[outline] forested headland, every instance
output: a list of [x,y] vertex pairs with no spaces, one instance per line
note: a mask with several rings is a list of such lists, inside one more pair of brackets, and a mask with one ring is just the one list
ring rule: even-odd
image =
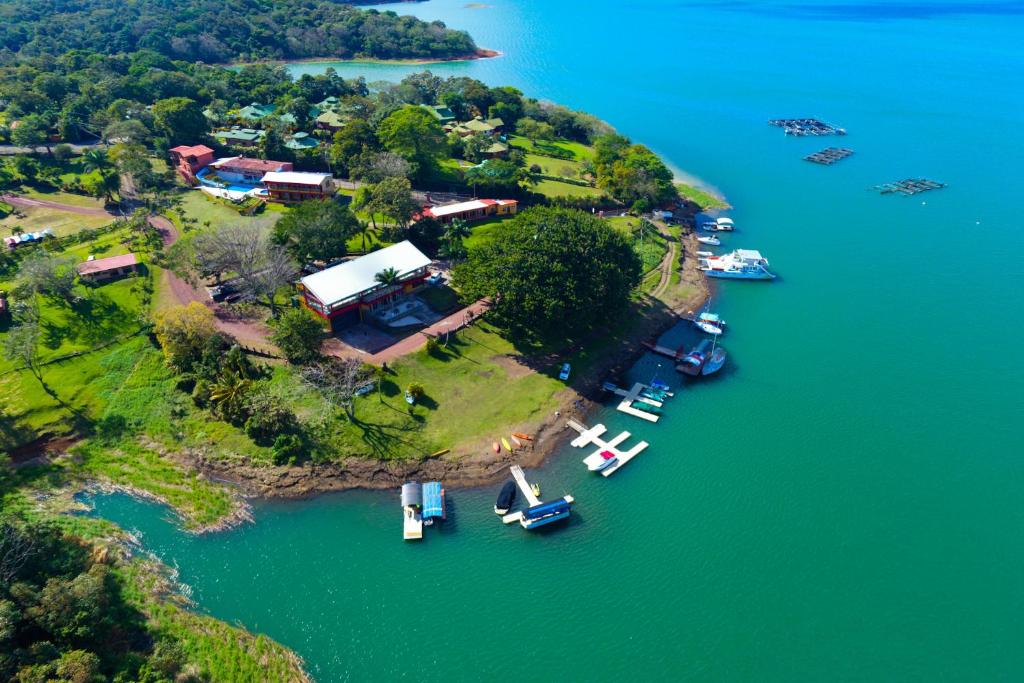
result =
[[12,0],[0,4],[0,63],[9,63],[18,58],[61,55],[76,50],[113,54],[149,50],[173,59],[213,63],[243,61],[301,59],[306,58],[441,59],[472,56],[478,49],[468,33],[447,28],[441,21],[428,22],[389,11],[362,9],[331,0],[138,0],[128,3],[117,0]]

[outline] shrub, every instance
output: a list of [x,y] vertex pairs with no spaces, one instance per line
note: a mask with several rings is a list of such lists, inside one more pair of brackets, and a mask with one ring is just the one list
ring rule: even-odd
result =
[[98,420],[95,427],[97,437],[102,441],[109,442],[117,440],[127,432],[129,428],[129,422],[125,416],[118,414],[110,414]]
[[75,155],[73,149],[69,144],[58,144],[53,148],[52,153],[54,158],[59,161],[65,161]]
[[421,384],[415,383],[410,383],[407,387],[407,391],[413,398],[418,400],[422,398],[425,394],[425,389]]
[[304,450],[302,441],[296,434],[281,434],[275,440],[272,449],[273,464],[277,465],[294,464],[301,456]]
[[296,308],[284,312],[275,323],[271,339],[290,363],[303,364],[311,362],[319,358],[321,342],[323,337],[323,329],[321,324],[310,312],[303,308]]
[[256,444],[267,445],[274,442],[277,437],[285,433],[293,431],[298,424],[295,415],[276,398],[264,392],[257,392],[249,397],[247,408],[249,416],[244,425],[245,432]]
[[201,408],[205,408],[209,406],[210,398],[210,386],[208,381],[204,379],[198,379],[195,384],[191,394],[192,399],[196,406]]

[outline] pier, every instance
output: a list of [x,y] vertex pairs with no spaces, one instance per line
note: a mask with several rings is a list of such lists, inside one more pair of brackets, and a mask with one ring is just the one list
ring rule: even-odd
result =
[[877,185],[870,189],[877,190],[880,194],[901,194],[905,196],[915,195],[923,192],[945,188],[947,184],[923,178],[911,178],[903,180]]
[[641,441],[630,449],[625,451],[618,449],[619,445],[631,437],[630,432],[624,431],[610,441],[606,441],[601,438],[606,431],[606,427],[602,423],[590,428],[572,419],[566,422],[566,426],[580,433],[571,443],[573,447],[584,448],[590,445],[597,445],[596,450],[582,461],[590,468],[593,463],[603,460],[601,453],[605,451],[613,453],[617,459],[616,463],[600,471],[603,476],[608,477],[619,469],[648,447],[650,445],[645,441]]
[[804,157],[804,160],[824,165],[831,165],[852,155],[853,150],[846,148],[840,148],[830,147],[823,150],[816,152]]
[[651,388],[642,383],[635,383],[631,389],[627,391],[610,383],[604,383],[603,388],[607,391],[624,398],[617,407],[619,411],[650,422],[655,423],[660,419],[660,415],[649,412],[633,407],[633,402],[641,402],[660,409],[664,402],[640,395],[642,391]]
[[836,135],[846,135],[845,129],[824,122],[814,118],[795,118],[793,119],[773,119],[768,121],[769,125],[783,128],[785,134],[795,136],[813,136]]
[[649,342],[643,342],[644,346],[654,353],[664,356],[677,361],[687,354],[685,344],[677,349],[674,349]]
[[[531,509],[543,505],[543,502],[535,495],[526,478],[521,466],[513,464],[510,468],[510,473],[527,501]],[[523,523],[523,510],[503,515],[502,520],[503,524],[511,524],[519,521],[524,527],[529,528],[528,525]],[[567,504],[574,504],[574,499],[571,495],[566,495],[560,499]]]

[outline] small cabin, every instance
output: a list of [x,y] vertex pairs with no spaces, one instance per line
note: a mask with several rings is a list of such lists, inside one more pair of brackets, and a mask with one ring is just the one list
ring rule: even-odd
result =
[[91,259],[77,266],[78,275],[82,280],[94,282],[103,282],[123,277],[136,272],[139,264],[136,256],[133,252],[127,254],[99,259]]

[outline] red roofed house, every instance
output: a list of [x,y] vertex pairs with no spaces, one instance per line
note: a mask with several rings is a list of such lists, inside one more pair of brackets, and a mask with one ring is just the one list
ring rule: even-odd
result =
[[78,265],[77,268],[79,275],[82,279],[95,282],[108,280],[124,276],[137,271],[138,262],[134,253],[127,254],[99,259],[91,259]]
[[468,222],[480,220],[498,216],[510,216],[516,214],[518,201],[509,199],[478,199],[470,201],[438,206],[427,207],[415,218],[431,217],[443,224],[447,224],[456,219],[460,219]]
[[179,146],[169,150],[176,170],[187,183],[197,184],[196,174],[203,168],[210,164],[214,158],[214,150],[204,145]]
[[290,162],[286,162],[240,157],[232,157],[218,160],[210,165],[221,179],[231,182],[240,182],[251,185],[259,185],[265,174],[273,172],[290,172],[294,165]]

